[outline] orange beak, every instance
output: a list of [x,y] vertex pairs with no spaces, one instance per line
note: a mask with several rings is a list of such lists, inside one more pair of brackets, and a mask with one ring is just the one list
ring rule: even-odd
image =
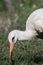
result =
[[15,44],[12,42],[11,44],[10,42],[10,46],[9,57],[10,61],[12,61],[12,56]]

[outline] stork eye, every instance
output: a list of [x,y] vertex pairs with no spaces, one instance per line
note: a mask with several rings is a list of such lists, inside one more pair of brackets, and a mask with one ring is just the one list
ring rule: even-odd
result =
[[12,39],[12,42],[15,38],[14,36]]

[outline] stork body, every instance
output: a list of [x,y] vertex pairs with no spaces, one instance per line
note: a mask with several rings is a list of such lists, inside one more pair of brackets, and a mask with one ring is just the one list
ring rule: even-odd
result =
[[[28,18],[26,23],[26,28],[25,31],[20,31],[20,30],[14,30],[10,32],[8,37],[9,41],[11,44],[10,44],[10,57],[11,57],[11,53],[12,53],[14,47],[14,43],[16,43],[17,40],[32,40],[34,37],[38,37],[40,38],[43,37],[43,36],[41,36],[43,34],[43,8],[34,11]],[[41,37],[40,37],[41,36]]]
[[32,30],[36,29],[37,30],[42,31],[43,27],[43,9],[37,9],[39,10],[35,10],[28,18],[26,24],[26,30],[32,29]]

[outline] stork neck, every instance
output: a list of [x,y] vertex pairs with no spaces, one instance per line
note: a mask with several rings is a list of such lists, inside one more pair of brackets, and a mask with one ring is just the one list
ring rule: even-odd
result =
[[31,30],[26,31],[28,30],[24,31],[19,31],[18,34],[19,32],[18,36],[18,40],[30,40],[35,36],[35,32]]

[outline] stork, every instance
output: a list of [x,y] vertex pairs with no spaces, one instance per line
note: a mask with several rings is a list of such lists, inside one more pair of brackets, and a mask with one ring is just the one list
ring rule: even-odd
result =
[[32,13],[31,14],[28,18],[26,22],[26,29],[23,31],[18,30],[14,30],[9,33],[8,38],[10,44],[9,55],[10,60],[12,60],[12,56],[15,45],[17,41],[18,39],[18,41],[25,40],[31,40],[36,37],[41,38],[43,39],[43,8],[38,9],[36,10]]

